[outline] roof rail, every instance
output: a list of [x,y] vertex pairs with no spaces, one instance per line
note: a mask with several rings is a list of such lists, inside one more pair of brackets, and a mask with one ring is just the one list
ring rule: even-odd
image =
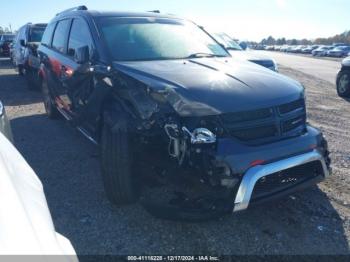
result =
[[160,13],[160,10],[152,10],[150,11],[147,12]]
[[63,11],[56,14],[56,16],[67,12],[74,11],[84,10],[88,10],[88,8],[84,5],[80,5],[82,6],[79,6],[67,9]]

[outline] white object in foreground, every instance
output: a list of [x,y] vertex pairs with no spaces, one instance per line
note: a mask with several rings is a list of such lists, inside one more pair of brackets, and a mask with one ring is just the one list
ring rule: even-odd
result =
[[76,253],[69,240],[56,232],[53,223],[44,193],[42,183],[28,164],[21,155],[2,133],[0,133],[0,255],[67,255],[59,261],[77,261]]

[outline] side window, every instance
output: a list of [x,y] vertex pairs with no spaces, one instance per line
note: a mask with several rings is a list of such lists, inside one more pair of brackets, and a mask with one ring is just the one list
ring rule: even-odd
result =
[[50,23],[46,28],[41,41],[42,44],[49,47],[51,46],[52,35],[56,25],[56,22],[52,23]]
[[52,43],[52,47],[58,51],[62,53],[65,53],[66,46],[66,42],[70,25],[71,20],[67,19],[59,22],[58,23],[55,30]]
[[93,47],[93,42],[88,25],[87,24],[84,20],[80,19],[74,19],[73,22],[71,29],[68,46],[68,55],[74,57],[74,55],[77,49],[84,46],[88,46],[90,50],[91,51]]

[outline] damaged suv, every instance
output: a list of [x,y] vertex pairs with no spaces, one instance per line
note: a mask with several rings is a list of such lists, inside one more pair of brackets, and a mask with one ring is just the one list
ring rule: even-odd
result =
[[234,60],[226,50],[208,34],[192,22],[171,16],[154,13],[127,13],[90,11],[83,6],[61,12],[49,23],[38,51],[41,62],[40,75],[46,111],[51,119],[61,114],[84,135],[100,147],[101,171],[106,193],[109,199],[118,206],[139,200],[152,214],[165,218],[196,220],[207,219],[246,209],[249,205],[289,193],[306,186],[313,185],[328,176],[330,163],[326,141],[320,132],[307,124],[303,85],[288,78],[252,63]]

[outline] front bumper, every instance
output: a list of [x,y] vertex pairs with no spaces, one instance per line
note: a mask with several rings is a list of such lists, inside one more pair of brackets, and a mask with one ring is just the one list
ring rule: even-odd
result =
[[[249,169],[245,174],[241,182],[235,199],[233,212],[235,212],[247,209],[250,202],[251,198],[255,185],[260,178],[275,174],[275,173],[308,163],[316,161],[320,162],[322,166],[323,174],[320,176],[314,178],[313,181],[315,183],[319,181],[323,178],[328,177],[330,174],[327,164],[324,157],[321,153],[314,149],[313,151],[292,157],[268,164],[255,166]],[[289,192],[292,190],[295,188],[290,188]]]
[[[172,200],[157,198],[156,201],[148,199],[148,194],[141,198],[142,205],[154,216],[165,219],[193,221],[203,221],[217,218],[235,212],[244,210],[253,205],[292,193],[302,188],[314,185],[330,175],[330,159],[326,141],[320,131],[307,125],[307,132],[303,135],[266,144],[253,146],[244,144],[232,138],[218,138],[215,152],[213,156],[218,166],[230,169],[230,176],[232,180],[231,188],[213,188],[202,196],[193,198],[185,194],[176,194]],[[282,178],[282,183],[274,184],[269,184],[271,190],[262,191],[260,187],[264,179],[270,182],[269,178],[273,180],[277,178]],[[219,168],[218,173],[214,170],[213,174],[219,175],[225,180],[228,175]],[[296,177],[296,181],[287,181]],[[172,193],[172,189],[163,191]],[[317,169],[313,167],[317,163]],[[258,159],[263,160],[258,163]]]
[[[278,196],[289,194],[306,185],[311,185],[319,182],[330,175],[330,161],[327,143],[320,131],[310,126],[307,126],[307,132],[303,135],[269,144],[254,146],[245,145],[231,140],[218,140],[218,153],[216,160],[224,163],[230,167],[232,174],[239,179],[233,194],[232,204],[234,212],[247,209],[250,203],[262,202]],[[298,181],[294,183],[273,184],[272,186],[282,186],[272,193],[265,195],[257,201],[251,198],[256,184],[261,178],[266,179],[269,175],[272,180],[276,173],[283,181],[284,177],[282,171],[293,174],[293,178]],[[308,163],[315,163],[319,166],[320,174],[313,175],[309,169],[296,172],[297,174],[293,173],[293,168],[300,168]],[[300,172],[301,176],[297,176]]]

